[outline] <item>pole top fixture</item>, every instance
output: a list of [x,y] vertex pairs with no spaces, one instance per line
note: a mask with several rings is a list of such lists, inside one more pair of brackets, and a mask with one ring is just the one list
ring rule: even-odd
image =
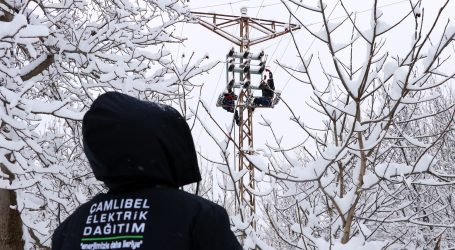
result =
[[241,11],[241,15],[243,16],[247,16],[247,8],[246,7],[242,7],[240,11]]

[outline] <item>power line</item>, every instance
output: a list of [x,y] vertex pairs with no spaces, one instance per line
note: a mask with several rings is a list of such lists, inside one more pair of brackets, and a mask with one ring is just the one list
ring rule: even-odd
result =
[[[261,5],[259,7],[258,11],[256,15],[256,17],[257,19],[261,10],[264,6],[263,5],[265,0],[262,0]],[[250,6],[249,8],[251,8]]]
[[[291,42],[291,40],[289,36],[288,39],[289,39],[285,49],[284,50],[279,60],[282,61],[283,58],[286,53],[287,50]],[[276,71],[278,66],[276,63],[274,70],[275,71]]]
[[[408,0],[400,0],[402,1],[398,1],[383,5],[376,7],[379,9],[390,6],[398,4],[405,2],[408,2]],[[339,0],[338,1],[334,8],[329,15],[327,21],[335,20],[338,19],[348,17],[347,15],[340,16],[329,19],[335,9],[339,3]],[[305,52],[303,56],[304,58],[314,43],[316,39],[315,37],[314,37],[311,43]],[[373,8],[369,8],[361,11],[355,12],[358,13],[364,13],[373,10]],[[307,27],[310,26],[323,23],[323,21],[321,21],[312,23],[306,25]],[[285,85],[282,90],[283,92],[284,90],[290,81],[292,77],[290,75]],[[299,65],[302,63],[300,62],[298,65]],[[320,30],[323,28],[322,26]]]
[[[241,2],[250,1],[248,0],[239,0],[237,1],[220,4],[205,6],[190,8],[191,10],[204,9],[209,8],[222,6],[231,5],[231,9],[232,8],[232,4],[236,4]],[[281,0],[280,2],[268,4],[263,4],[255,6],[246,6],[246,8],[252,9],[257,8],[261,9],[262,8],[273,6],[280,5],[282,4]],[[405,2],[407,2],[410,0],[403,0],[391,3],[378,6],[378,8],[382,8],[398,4]],[[364,13],[372,10],[372,8],[371,8],[356,12],[357,14],[362,13]],[[335,17],[331,19],[328,19],[329,21],[347,17],[347,15],[342,16]],[[320,22],[316,22],[308,24],[305,26],[310,26],[322,23],[322,21],[318,21]],[[265,1],[263,0],[262,4]]]
[[[259,10],[257,11],[256,16],[255,18],[259,18],[258,17],[262,8],[263,4],[265,0],[262,0],[260,7],[259,5]],[[248,32],[248,38],[250,35],[252,30],[250,29]],[[246,7],[247,9],[250,7]],[[231,7],[232,9],[232,6]]]
[[[290,40],[291,41],[289,36],[286,38],[289,39],[289,40],[284,51],[283,52],[281,58],[280,56],[280,61],[281,61],[286,51],[290,44]],[[283,35],[278,43],[278,45],[276,46],[274,51],[271,57],[270,56],[270,61],[273,57],[273,56],[277,50],[277,49],[279,45],[282,41],[283,39]],[[298,11],[300,6],[297,6],[294,12],[297,12]],[[277,68],[277,67],[277,64],[274,70],[275,72]]]
[[[232,4],[235,4],[241,2],[248,1],[246,0],[240,0],[232,2],[202,7],[191,8],[194,9],[200,9],[213,7],[230,5],[231,10],[232,14],[233,12]],[[259,8],[258,13],[263,8],[272,6],[281,5],[282,3],[281,1],[277,3],[267,4],[266,5],[262,4],[258,6],[254,6],[246,7],[247,8]],[[407,0],[402,0],[400,1],[394,2],[387,4],[379,6],[378,7],[379,9],[390,6],[398,4],[409,1]],[[263,49],[267,49],[271,47],[281,43],[283,39],[290,39],[290,37],[286,37],[286,38],[281,39],[277,42],[271,44]],[[336,20],[339,19],[347,17],[347,15],[344,15],[340,16],[328,19],[328,21]],[[320,21],[311,23],[304,25],[307,26],[307,27],[323,23],[323,21]],[[372,10],[372,8],[371,8],[356,12],[357,14],[362,13],[364,13]],[[263,3],[265,1],[264,0],[261,2]]]
[[[217,97],[216,92],[217,90],[222,76],[224,71],[223,67],[221,67],[221,71],[215,87],[213,92],[212,95],[210,102],[209,103],[211,107],[213,100],[216,95]],[[197,143],[198,143],[203,129],[201,128],[197,139]],[[233,14],[233,11],[232,4],[228,4],[230,5],[232,14]],[[206,119],[207,119],[207,115],[206,115],[203,122],[205,123]],[[235,33],[237,30],[237,28],[235,28]]]
[[282,3],[281,1],[277,3],[263,5],[257,6],[247,6],[246,8],[252,9],[257,8],[261,8],[273,6],[277,5],[281,5]]
[[[280,2],[263,5],[255,6],[248,6],[245,8],[262,8],[272,6],[280,5],[282,4],[281,0]],[[390,6],[405,2],[407,2],[410,0],[401,0],[401,1],[389,3],[390,4],[386,4],[379,6],[377,7],[380,8],[381,8]],[[371,7],[370,9],[366,9],[361,11],[355,12],[358,13],[356,14],[361,13],[367,12],[373,9]],[[333,20],[346,17],[346,15],[342,16],[336,17],[332,19],[329,20]],[[322,22],[320,22],[316,22],[308,25],[312,25],[320,23]]]
[[[230,5],[232,14],[233,10],[232,5],[237,3],[249,1],[250,0],[240,0],[227,3],[213,5],[201,7],[192,8],[193,10],[198,9],[210,8],[214,7]],[[263,4],[265,0],[262,0],[261,5],[257,6],[247,7],[248,8],[259,8],[256,17],[259,16],[261,9],[266,7],[278,5],[282,4],[282,2],[269,4],[265,5]],[[337,17],[333,18],[330,18],[340,1],[338,0],[336,4],[330,13],[327,20],[329,21],[347,17],[347,15]],[[378,9],[379,9],[409,1],[407,0],[399,0],[401,1],[394,2],[387,4],[379,6]],[[223,71],[222,67],[219,78],[216,85],[215,90],[212,96],[210,103],[212,103],[215,96],[215,92],[220,82]],[[272,54],[272,58],[276,51],[278,46],[283,41],[283,36],[279,42],[270,45],[266,47],[266,49],[278,44],[275,49],[274,53]],[[315,42],[316,38],[314,38],[302,57],[305,57]],[[289,40],[285,50],[281,56],[280,61],[283,58],[289,45],[290,45],[291,40]],[[372,10],[374,8],[371,8],[356,12],[357,13],[362,13],[367,12]],[[321,22],[316,22],[305,25],[310,26],[323,23],[323,21],[319,21]],[[283,91],[287,86],[291,79],[290,75],[286,83],[282,90]],[[197,142],[198,142],[202,132],[202,128],[198,136]],[[289,39],[292,37],[288,37],[285,39]],[[302,63],[300,61],[299,65]],[[297,8],[298,10],[298,5]],[[183,26],[182,29],[183,31]],[[236,29],[237,31],[237,26]]]
[[[216,91],[218,87],[222,76],[224,71],[223,67],[221,67],[221,71],[217,82],[216,85],[216,86],[212,94],[212,97],[210,101],[210,105],[212,105],[213,100],[215,96]],[[198,143],[203,130],[203,128],[201,128],[201,129],[198,136],[196,142],[196,146]],[[206,115],[203,122],[205,123],[206,119],[207,119],[207,115]]]
[[[218,95],[216,95],[216,92],[218,88],[220,81],[224,71],[223,67],[221,67],[221,71],[215,87],[209,104],[212,105],[213,99],[214,101],[215,96],[218,97]],[[203,130],[202,127],[197,138],[196,143],[197,145],[198,143]],[[234,9],[233,11],[232,3],[224,4],[225,5],[230,5],[232,16],[234,13]],[[238,28],[236,25],[234,32],[235,33],[236,33]],[[205,116],[203,122],[205,123],[207,116]],[[242,1],[237,1],[240,2]]]
[[[248,1],[250,0],[237,0],[239,1],[235,1],[226,3],[212,5],[206,6],[202,6],[198,7],[190,8],[192,10],[203,9],[215,7],[225,6],[235,4],[242,2]],[[278,5],[282,4],[281,1],[275,3],[267,4],[264,5],[264,0],[263,0],[261,4],[262,5],[250,6],[245,6],[246,8],[250,8],[250,9],[267,7],[272,6]]]
[[[185,22],[183,22],[182,27],[180,33],[180,37],[178,38],[181,38],[183,33],[184,25],[185,27]],[[177,52],[177,56],[178,56],[180,52],[180,48],[182,44],[183,43],[179,43]]]
[[242,2],[250,1],[248,0],[240,0],[236,1],[227,3],[212,5],[211,5],[200,7],[191,8],[191,10],[202,9],[210,8],[215,7],[230,5]]
[[[387,4],[376,7],[379,9],[390,6],[398,4],[405,2],[407,2],[410,0],[403,0],[395,2],[394,2]],[[341,16],[336,17],[329,19],[327,19],[327,21],[331,21],[334,20],[348,17],[348,15],[343,15]],[[369,8],[361,11],[355,12],[356,14],[363,13],[373,10],[373,8]],[[308,26],[312,26],[314,25],[323,23],[323,21],[320,21],[312,23],[305,25]]]
[[[314,43],[316,39],[316,37],[314,37],[311,43],[307,49],[302,57],[302,61],[303,59],[306,55]],[[329,13],[328,20],[340,2],[340,0],[338,0],[331,12]],[[285,85],[282,89],[282,93],[284,90],[287,86],[291,79],[291,77],[290,75]],[[323,27],[324,26],[322,26],[319,31],[321,31]],[[284,51],[283,55],[285,53]],[[300,65],[300,64],[301,63],[297,64]]]

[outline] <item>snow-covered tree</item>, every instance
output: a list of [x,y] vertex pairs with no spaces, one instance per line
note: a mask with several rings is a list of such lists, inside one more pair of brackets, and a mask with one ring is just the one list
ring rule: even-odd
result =
[[[302,83],[307,84],[313,93],[308,105],[318,112],[323,120],[323,127],[311,128],[300,118],[298,107],[289,107],[292,118],[309,139],[294,158],[287,151],[270,157],[270,175],[274,176],[281,185],[275,191],[280,198],[276,205],[267,207],[270,222],[277,238],[292,248],[305,249],[352,249],[359,247],[374,249],[386,248],[397,249],[424,249],[454,246],[453,188],[454,178],[453,171],[444,163],[442,149],[453,143],[453,119],[455,110],[453,104],[438,88],[453,81],[455,22],[446,16],[454,10],[453,4],[446,0],[432,16],[427,17],[423,1],[409,1],[407,9],[402,8],[400,17],[391,18],[381,11],[381,1],[371,0],[370,20],[363,18],[354,11],[350,11],[345,1],[339,1],[331,11],[322,0],[313,6],[292,0],[283,2],[290,11],[292,19],[297,20],[311,36],[324,45],[325,50],[317,54],[305,55],[298,39],[293,35],[300,62],[298,67],[281,66]],[[296,5],[321,19],[322,28],[306,25],[304,14],[296,15],[291,7]],[[337,7],[344,11],[345,18],[331,20],[330,13]],[[396,44],[396,35],[400,36],[402,44]],[[277,137],[276,146],[280,143]]]
[[[239,148],[236,142],[234,120],[226,126],[213,116],[208,105],[201,100],[201,105],[209,115],[210,121],[197,117],[205,130],[221,151],[220,161],[215,156],[207,157],[219,170],[218,184],[224,195],[224,205],[231,210],[234,227],[246,249],[438,249],[455,247],[454,191],[455,183],[453,148],[455,105],[453,101],[453,90],[448,91],[446,86],[454,83],[455,21],[452,14],[455,10],[455,3],[445,0],[436,7],[434,3],[410,0],[391,3],[377,0],[363,1],[370,4],[369,10],[349,10],[354,1],[332,1],[330,7],[321,0],[309,1],[281,1],[289,11],[291,23],[299,22],[304,34],[291,33],[299,61],[296,67],[283,62],[277,62],[295,81],[306,86],[306,90],[314,94],[301,106],[289,106],[286,101],[287,91],[282,92],[282,102],[288,109],[291,118],[306,139],[291,149],[283,148],[283,137],[294,136],[299,131],[293,131],[291,136],[265,118],[258,123],[269,128],[272,141],[268,140],[265,150]],[[247,156],[255,167],[255,189],[246,188],[249,193],[256,196],[256,215],[248,214],[247,202],[241,200],[238,185],[248,170],[238,171],[235,158],[245,150],[255,150],[255,156]],[[308,111],[304,108],[312,108],[322,121],[320,128],[307,124]],[[315,39],[316,53],[307,53],[310,49],[303,39]],[[386,13],[381,10],[394,4],[401,4],[399,9]],[[336,18],[330,17],[334,12],[338,13]]]
[[[192,56],[183,63],[176,64],[168,47],[185,41],[174,33],[176,23],[189,21],[191,17],[187,8],[181,1],[162,0],[154,1],[131,1],[125,0],[105,1],[91,0],[43,1],[0,0],[0,195],[1,227],[9,230],[0,230],[0,245],[14,249],[48,248],[53,229],[79,205],[104,188],[94,180],[82,150],[80,121],[93,100],[102,92],[114,90],[130,94],[139,98],[176,104],[186,115],[186,97],[197,86],[189,82],[193,77],[209,70],[214,64],[202,65],[204,58],[197,60]],[[20,241],[22,237],[25,241],[24,247]]]
[[[313,94],[306,104],[320,115],[322,127],[313,127],[306,123],[304,106],[289,106],[286,101],[286,90],[281,96],[283,105],[287,106],[292,120],[299,128],[306,139],[299,146],[289,149],[283,147],[281,134],[287,135],[265,118],[259,123],[269,128],[272,141],[268,141],[267,151],[256,151],[256,156],[250,159],[256,168],[256,190],[247,190],[257,196],[256,230],[249,221],[251,217],[238,208],[233,222],[243,238],[245,249],[267,249],[269,245],[277,249],[431,249],[454,247],[455,225],[453,190],[455,182],[451,153],[453,142],[454,114],[453,93],[448,93],[442,86],[453,83],[455,20],[451,16],[455,8],[454,2],[444,1],[438,8],[432,3],[410,0],[392,15],[381,8],[388,3],[377,0],[365,1],[371,4],[368,11],[357,12],[350,10],[349,1],[332,1],[330,10],[323,1],[281,1],[289,9],[291,23],[299,22],[305,35],[291,33],[300,63],[294,66],[278,61],[283,70]],[[225,138],[223,142],[206,121],[204,127],[223,153],[219,168],[225,177],[219,186],[229,194],[232,208],[239,196],[235,185],[244,173],[236,170],[232,152],[242,153],[235,142],[231,127],[226,128],[212,119]],[[320,47],[316,53],[305,54],[309,49],[303,45],[302,39],[313,38]],[[426,4],[431,4],[437,11],[426,11]],[[320,25],[314,25],[314,18],[320,18]],[[334,11],[343,16],[330,17]]]

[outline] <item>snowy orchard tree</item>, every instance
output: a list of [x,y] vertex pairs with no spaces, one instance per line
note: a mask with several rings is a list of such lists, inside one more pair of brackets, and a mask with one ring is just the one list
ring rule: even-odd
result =
[[[371,0],[368,20],[349,8],[347,0],[332,2],[339,12],[343,12],[345,17],[331,20],[332,11],[320,0],[313,1],[314,5],[308,2],[290,0],[281,2],[288,8],[291,23],[299,22],[307,34],[324,47],[315,54],[306,55],[297,34],[292,34],[300,63],[296,68],[277,61],[293,78],[308,88],[313,94],[307,102],[320,116],[323,126],[315,128],[305,123],[302,107],[288,106],[285,91],[282,102],[287,106],[292,119],[306,137],[299,146],[291,150],[283,148],[280,128],[273,127],[271,122],[265,118],[259,123],[267,126],[274,141],[267,144],[268,150],[249,158],[256,168],[256,190],[247,190],[257,197],[256,230],[250,222],[251,218],[239,198],[238,182],[246,172],[236,170],[234,156],[241,153],[230,125],[225,127],[210,115],[210,108],[202,102],[218,131],[222,131],[225,140],[220,140],[209,124],[199,119],[221,151],[221,162],[213,161],[224,175],[219,187],[227,193],[226,207],[232,207],[234,225],[241,237],[245,249],[403,249],[435,249],[455,247],[455,204],[453,195],[455,180],[453,166],[454,114],[453,92],[447,92],[443,86],[453,83],[455,20],[446,17],[455,11],[454,2],[444,1],[429,18],[424,1],[406,1],[408,7],[400,9],[400,15],[388,20],[380,8],[385,2]],[[314,17],[320,18],[322,28],[306,24]],[[397,36],[403,38],[397,45]]]
[[[393,23],[386,19],[379,6],[384,3],[378,0],[371,1],[370,20],[362,19],[341,0],[334,7],[344,11],[345,18],[330,20],[331,11],[323,1],[318,1],[314,6],[291,0],[283,2],[288,9],[292,20],[298,21],[310,35],[326,48],[318,54],[305,55],[298,39],[292,34],[300,62],[299,67],[293,67],[277,62],[296,79],[310,88],[313,94],[308,104],[321,115],[324,127],[314,128],[307,125],[300,116],[298,107],[289,107],[292,119],[301,129],[308,139],[294,152],[279,150],[281,138],[275,138],[277,143],[270,148],[269,175],[273,176],[278,184],[273,192],[275,204],[264,206],[277,242],[272,245],[294,249],[431,249],[454,247],[455,225],[453,190],[454,186],[453,161],[447,159],[442,150],[447,152],[453,144],[454,112],[453,100],[449,99],[439,88],[453,82],[455,20],[446,18],[454,12],[454,4],[444,1],[434,17],[427,18],[423,1],[409,1],[407,9],[401,9],[401,15]],[[322,26],[320,30],[305,24],[305,14],[296,15],[294,9],[298,5],[306,14],[320,16]],[[392,42],[397,30],[399,35],[410,34],[399,45]],[[393,47],[399,47],[399,51],[393,51]]]
[[213,67],[213,63],[202,63],[206,58],[196,59],[192,56],[183,63],[175,63],[167,46],[182,43],[184,39],[174,34],[175,24],[192,20],[187,7],[180,1],[163,0],[153,1],[136,1],[120,0],[116,1],[80,0],[57,1],[47,0],[38,1],[0,0],[0,196],[0,235],[0,245],[14,249],[48,248],[53,229],[79,205],[104,188],[94,179],[82,150],[80,121],[93,100],[102,92],[115,90],[130,94],[138,98],[164,102],[177,105],[186,116],[186,97],[196,86],[189,80]]

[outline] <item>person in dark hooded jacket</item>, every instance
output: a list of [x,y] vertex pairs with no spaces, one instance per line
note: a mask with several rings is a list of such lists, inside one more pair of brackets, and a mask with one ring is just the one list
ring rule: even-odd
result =
[[[253,105],[257,107],[259,106],[264,107],[268,107],[272,106],[274,94],[275,87],[274,84],[273,76],[272,72],[268,69],[265,69],[266,76],[265,74],[263,79],[260,84],[259,87],[262,91],[262,96],[260,97],[255,97],[253,101]],[[253,110],[254,112],[254,107]]]
[[176,110],[169,106],[140,100],[117,92],[108,92],[98,97],[83,118],[83,140],[85,153],[97,179],[104,182],[109,189],[107,193],[98,194],[90,201],[82,205],[57,228],[52,237],[52,250],[92,249],[135,249],[158,250],[233,250],[242,249],[231,230],[228,215],[222,207],[205,199],[178,189],[181,186],[200,181],[201,177],[198,166],[193,140],[188,126],[184,118]]

